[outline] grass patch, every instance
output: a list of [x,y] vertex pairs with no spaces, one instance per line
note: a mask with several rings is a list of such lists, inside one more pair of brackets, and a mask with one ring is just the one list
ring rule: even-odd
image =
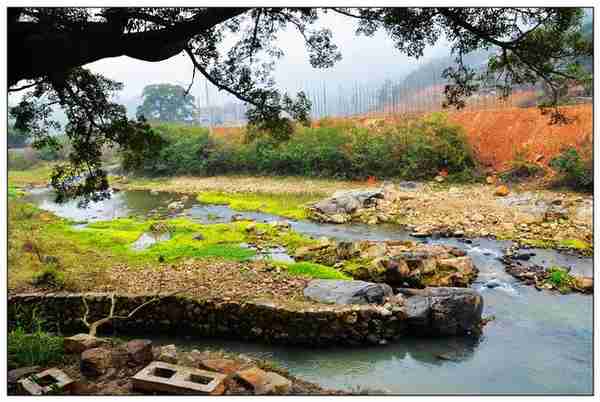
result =
[[552,249],[561,248],[575,250],[585,255],[591,255],[593,251],[592,245],[582,240],[576,239],[567,239],[558,241],[550,239],[521,239],[520,242],[524,245],[531,247],[547,249]]
[[307,218],[305,207],[306,203],[318,200],[314,195],[291,194],[244,193],[203,192],[197,196],[197,200],[203,203],[212,204],[228,205],[233,209],[237,211],[253,211],[262,212],[298,220]]
[[316,279],[329,279],[350,280],[352,278],[334,268],[310,262],[297,262],[299,263],[283,264],[282,265],[291,275],[306,276]]
[[575,281],[574,277],[569,274],[568,271],[563,268],[559,267],[552,267],[548,269],[549,276],[546,281],[551,284],[555,287],[562,293],[569,293],[575,285]]
[[11,184],[8,185],[7,195],[9,199],[18,198],[24,195],[25,193],[17,187]]
[[17,322],[15,327],[8,332],[7,346],[8,362],[9,369],[14,368],[32,366],[44,366],[59,363],[64,359],[63,338],[61,337],[52,335],[42,330],[44,321],[37,316],[35,309],[26,325],[24,322]]
[[[217,258],[232,261],[248,261],[256,254],[255,250],[241,247],[240,243],[257,242],[268,245],[282,245],[293,251],[298,247],[314,243],[313,239],[291,231],[279,230],[268,224],[256,224],[249,222],[239,222],[215,224],[198,224],[183,218],[160,221],[152,220],[142,221],[130,218],[124,218],[90,223],[84,229],[75,229],[71,222],[17,199],[11,199],[9,203],[8,264],[9,289],[36,287],[84,290],[108,279],[103,276],[107,269],[122,264],[132,267],[155,267],[157,262],[174,263],[185,258]],[[168,240],[156,243],[143,250],[133,250],[132,245],[143,233],[165,227],[172,237]],[[246,230],[251,224],[256,226],[256,232]],[[257,238],[256,233],[262,233]]]
[[9,169],[8,176],[9,183],[16,186],[33,185],[46,185],[49,183],[52,170],[52,164],[47,163],[43,163],[29,169],[23,170],[17,170]]

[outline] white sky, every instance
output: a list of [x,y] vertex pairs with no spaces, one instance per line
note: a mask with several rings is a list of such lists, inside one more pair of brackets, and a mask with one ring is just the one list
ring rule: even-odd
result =
[[[342,85],[357,82],[380,82],[388,78],[398,80],[406,73],[417,67],[417,60],[406,57],[393,47],[392,41],[381,31],[373,37],[355,36],[356,23],[351,18],[330,12],[322,17],[320,24],[332,29],[334,41],[342,52],[343,59],[330,69],[315,69],[310,65],[302,38],[294,29],[290,28],[280,34],[277,42],[285,54],[276,64],[275,78],[279,88],[294,90],[303,82],[325,82],[329,85]],[[180,54],[162,62],[146,62],[126,57],[104,59],[85,66],[96,72],[101,73],[111,79],[124,83],[124,89],[119,97],[124,103],[140,96],[145,85],[160,83],[178,84],[187,87],[191,81],[193,67],[186,54]],[[447,49],[443,43],[427,50],[423,61],[430,58],[447,54]],[[196,96],[204,87],[204,79],[197,73],[195,84],[191,92]]]

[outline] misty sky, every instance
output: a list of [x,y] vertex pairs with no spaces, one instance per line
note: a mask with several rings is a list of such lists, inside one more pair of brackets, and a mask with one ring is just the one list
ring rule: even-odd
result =
[[[291,27],[281,33],[277,42],[286,55],[277,62],[275,77],[278,87],[293,91],[302,86],[302,82],[326,81],[327,85],[342,86],[357,82],[381,82],[387,78],[396,80],[419,65],[415,59],[406,57],[393,47],[392,41],[381,31],[373,37],[355,36],[356,23],[350,18],[330,12],[322,17],[320,24],[332,30],[335,42],[341,48],[343,59],[330,69],[314,69],[309,63],[303,41],[299,34]],[[145,85],[160,83],[179,84],[187,88],[191,80],[193,67],[186,54],[181,54],[161,62],[146,62],[125,57],[105,59],[87,65],[92,71],[100,73],[111,79],[124,83],[124,89],[118,99],[126,103],[140,96]],[[428,48],[423,59],[419,63],[431,58],[446,55],[448,50],[444,43],[439,43],[436,47]],[[195,84],[191,91],[194,96],[204,90],[204,79],[197,73]]]

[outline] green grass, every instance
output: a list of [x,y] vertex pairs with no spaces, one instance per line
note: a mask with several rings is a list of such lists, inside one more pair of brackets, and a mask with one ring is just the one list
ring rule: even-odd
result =
[[9,184],[7,194],[9,199],[16,198],[23,196],[25,193],[17,187],[12,184]]
[[237,211],[254,211],[272,214],[292,219],[307,219],[305,207],[306,203],[318,200],[314,195],[286,194],[248,193],[232,193],[214,192],[202,192],[197,197],[198,201],[208,204],[213,204],[228,205],[233,209]]
[[11,185],[21,186],[26,185],[45,185],[49,183],[52,170],[52,165],[48,163],[43,163],[26,170],[17,170],[9,169],[8,174],[8,180]]
[[569,293],[574,286],[575,281],[574,277],[570,275],[566,269],[559,267],[555,266],[548,269],[548,272],[550,275],[547,280],[547,281],[553,285],[562,293]]
[[[268,224],[255,224],[247,221],[216,224],[199,224],[183,218],[173,219],[166,221],[148,220],[144,221],[126,218],[89,223],[84,229],[74,229],[71,222],[17,199],[10,199],[9,204],[9,290],[25,283],[75,290],[86,282],[93,283],[104,280],[103,275],[107,268],[120,264],[136,267],[154,266],[158,262],[172,263],[189,258],[217,258],[232,261],[248,261],[255,255],[256,251],[240,246],[240,243],[257,242],[266,245],[282,245],[292,251],[301,246],[312,244],[315,240],[292,231],[279,230]],[[171,239],[154,244],[143,250],[133,250],[132,245],[143,233],[159,226],[165,226],[165,221],[171,235]],[[245,230],[254,224],[260,236]],[[47,264],[43,259],[47,256],[53,257],[53,264]],[[195,234],[201,234],[203,240],[194,240]],[[37,249],[43,258],[38,257]]]
[[352,278],[339,271],[334,268],[310,262],[297,262],[299,263],[294,263],[282,265],[290,274],[300,276],[307,276],[316,279],[331,279],[350,280]]
[[31,334],[26,333],[22,328],[18,327],[8,333],[8,365],[14,367],[23,367],[39,365],[44,366],[55,363],[59,363],[63,357],[63,337],[53,336],[45,332],[39,330]]
[[567,239],[558,241],[550,239],[521,239],[520,242],[525,245],[532,247],[548,249],[564,248],[578,251],[585,255],[590,255],[593,253],[593,249],[592,245],[582,240],[576,239]]

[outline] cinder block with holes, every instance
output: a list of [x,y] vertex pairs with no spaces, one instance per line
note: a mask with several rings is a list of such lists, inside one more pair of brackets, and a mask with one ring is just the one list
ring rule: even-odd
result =
[[62,371],[56,368],[51,368],[18,381],[23,390],[31,395],[42,395],[50,393],[53,389],[58,390],[66,390],[74,381],[66,374]]
[[134,389],[147,392],[155,392],[177,394],[199,394],[220,395],[224,393],[225,389],[224,380],[226,379],[226,375],[214,372],[176,365],[158,361],[154,361],[139,372],[132,379],[132,384]]

